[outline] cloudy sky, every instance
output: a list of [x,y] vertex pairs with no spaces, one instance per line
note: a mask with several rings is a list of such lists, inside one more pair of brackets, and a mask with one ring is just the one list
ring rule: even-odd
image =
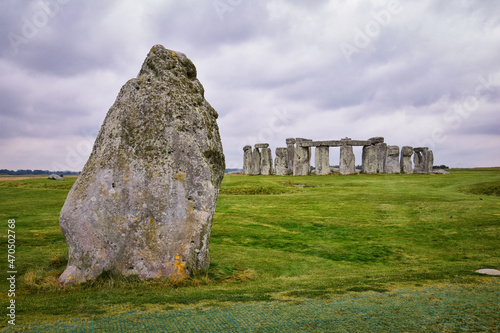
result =
[[[208,101],[219,113],[218,121],[228,168],[242,168],[243,145],[267,141],[274,148],[284,146],[286,137],[302,137],[316,140],[339,139],[347,136],[357,140],[383,135],[387,144],[432,147],[436,163],[457,167],[500,166],[500,1],[369,0],[182,0],[114,1],[38,0],[32,1],[2,0],[0,6],[0,168],[58,169],[81,170],[89,155],[94,140],[108,110],[125,81],[136,76],[150,48],[156,44],[185,53],[195,64]],[[331,148],[331,163],[338,163],[338,148]],[[356,151],[357,165],[361,163],[359,147]]]

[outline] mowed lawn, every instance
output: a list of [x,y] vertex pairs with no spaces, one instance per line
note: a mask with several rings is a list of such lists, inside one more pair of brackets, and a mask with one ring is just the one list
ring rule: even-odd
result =
[[[209,272],[180,281],[166,279],[141,281],[134,277],[124,277],[105,274],[95,281],[80,285],[63,288],[57,284],[57,277],[64,270],[67,259],[67,247],[59,228],[58,217],[68,191],[76,178],[68,178],[63,183],[42,179],[0,181],[1,248],[4,252],[0,287],[2,304],[7,304],[7,220],[16,219],[16,324],[31,324],[68,318],[95,318],[136,311],[163,310],[186,308],[224,307],[235,303],[264,301],[299,302],[304,298],[325,299],[348,292],[379,291],[447,284],[477,284],[492,280],[473,272],[482,268],[500,269],[500,169],[472,169],[468,170],[452,170],[450,175],[395,175],[311,176],[297,177],[226,175],[222,187],[213,224],[210,247],[211,265]],[[1,320],[0,327],[6,326],[6,320]]]

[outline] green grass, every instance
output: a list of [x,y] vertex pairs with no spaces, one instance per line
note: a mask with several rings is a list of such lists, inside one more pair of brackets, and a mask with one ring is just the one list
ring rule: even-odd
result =
[[[67,259],[67,247],[58,226],[58,215],[75,177],[62,182],[39,179],[0,182],[0,213],[3,223],[0,249],[7,253],[7,219],[16,219],[17,324],[30,324],[67,318],[95,318],[134,311],[163,310],[191,307],[223,307],[235,303],[264,301],[285,302],[299,302],[303,298],[326,299],[339,294],[368,291],[383,292],[404,287],[450,284],[477,284],[489,279],[474,273],[479,268],[500,268],[500,199],[498,195],[500,169],[473,170],[451,170],[451,175],[389,175],[315,176],[293,177],[226,175],[221,190],[213,225],[210,248],[212,263],[208,274],[179,281],[165,279],[141,281],[134,277],[125,277],[106,274],[89,283],[64,288],[57,285],[57,276],[64,270]],[[0,299],[6,304],[8,285],[2,274]],[[0,268],[5,276],[7,269],[7,259]]]

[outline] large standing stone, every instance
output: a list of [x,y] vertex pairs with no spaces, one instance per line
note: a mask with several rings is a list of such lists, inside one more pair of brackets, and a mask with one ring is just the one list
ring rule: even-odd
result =
[[260,175],[261,169],[261,154],[259,148],[254,148],[253,152],[252,153],[251,172],[251,175]]
[[69,248],[68,266],[58,280],[64,284],[78,283],[93,279],[105,271],[127,275],[138,275],[141,279],[168,276],[183,278],[194,272],[207,270],[209,265],[209,243],[212,220],[225,167],[222,146],[216,121],[217,113],[204,98],[204,89],[196,77],[196,68],[184,54],[157,45],[151,49],[137,77],[128,81],[122,88],[114,104],[109,110],[94,145],[92,153],[81,174],[69,193],[60,215],[60,226]]
[[307,141],[311,141],[311,140],[300,138],[296,138],[296,146],[294,150],[294,170],[293,175],[308,175],[310,170],[310,151],[311,153],[310,147],[303,147],[300,143]]
[[318,146],[315,150],[315,165],[316,175],[326,175],[330,174],[329,157],[329,147],[327,146]]
[[249,145],[248,145],[243,148],[244,152],[243,167],[243,172],[245,175],[249,175],[251,174],[252,160],[252,147]]
[[261,175],[272,175],[273,173],[273,165],[272,152],[270,148],[262,148],[261,155]]
[[414,173],[422,174],[426,174],[430,172],[429,165],[429,151],[427,147],[417,147],[419,148],[414,148]]
[[399,146],[394,146],[390,145],[392,146],[387,146],[387,155],[385,163],[385,173],[391,174],[395,174],[400,173],[401,169],[400,167],[399,152]]
[[294,138],[287,138],[286,140],[288,156],[288,164],[289,174],[292,175],[294,171],[293,165],[294,159],[294,154],[296,139]]
[[403,174],[412,174],[413,172],[413,168],[411,158],[413,154],[413,147],[407,146],[403,146],[401,150],[401,158],[400,162],[401,172]]
[[275,161],[275,175],[283,176],[285,175],[289,175],[288,162],[288,149],[286,148],[276,148],[275,153],[276,154]]
[[427,169],[428,173],[432,173],[433,171],[433,167],[434,159],[433,152],[432,150],[428,150],[427,155],[427,165],[428,165]]
[[368,146],[363,146],[362,157],[362,170],[361,172],[365,174],[375,174],[377,173],[378,165],[378,149],[376,145],[366,145]]
[[356,174],[355,163],[355,156],[353,152],[353,147],[348,145],[344,145],[340,147],[340,159],[339,172],[341,175],[345,175]]
[[377,150],[377,157],[378,161],[377,172],[380,173],[386,173],[385,167],[386,163],[387,153],[387,144],[382,142],[383,143],[378,143],[376,144]]

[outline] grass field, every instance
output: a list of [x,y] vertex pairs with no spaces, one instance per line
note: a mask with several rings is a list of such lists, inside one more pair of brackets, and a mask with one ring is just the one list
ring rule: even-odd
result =
[[[69,318],[96,318],[136,311],[157,311],[173,309],[223,307],[235,304],[261,301],[283,303],[298,302],[302,299],[327,299],[340,294],[369,291],[375,292],[443,285],[471,285],[500,280],[474,273],[478,268],[500,268],[500,169],[473,169],[469,170],[452,170],[450,175],[376,175],[287,177],[227,175],[222,186],[213,225],[210,248],[212,264],[208,274],[179,281],[165,279],[141,281],[134,277],[124,277],[105,274],[95,281],[80,285],[62,288],[57,283],[57,277],[64,270],[67,258],[67,247],[58,226],[58,216],[68,192],[76,178],[57,183],[46,179],[6,180],[0,182],[0,215],[3,221],[0,247],[5,253],[1,268],[4,277],[7,270],[7,219],[16,219],[16,318],[18,324],[30,324]],[[2,304],[7,304],[8,282],[3,277],[0,282]],[[0,327],[5,326],[7,320],[1,320]]]

